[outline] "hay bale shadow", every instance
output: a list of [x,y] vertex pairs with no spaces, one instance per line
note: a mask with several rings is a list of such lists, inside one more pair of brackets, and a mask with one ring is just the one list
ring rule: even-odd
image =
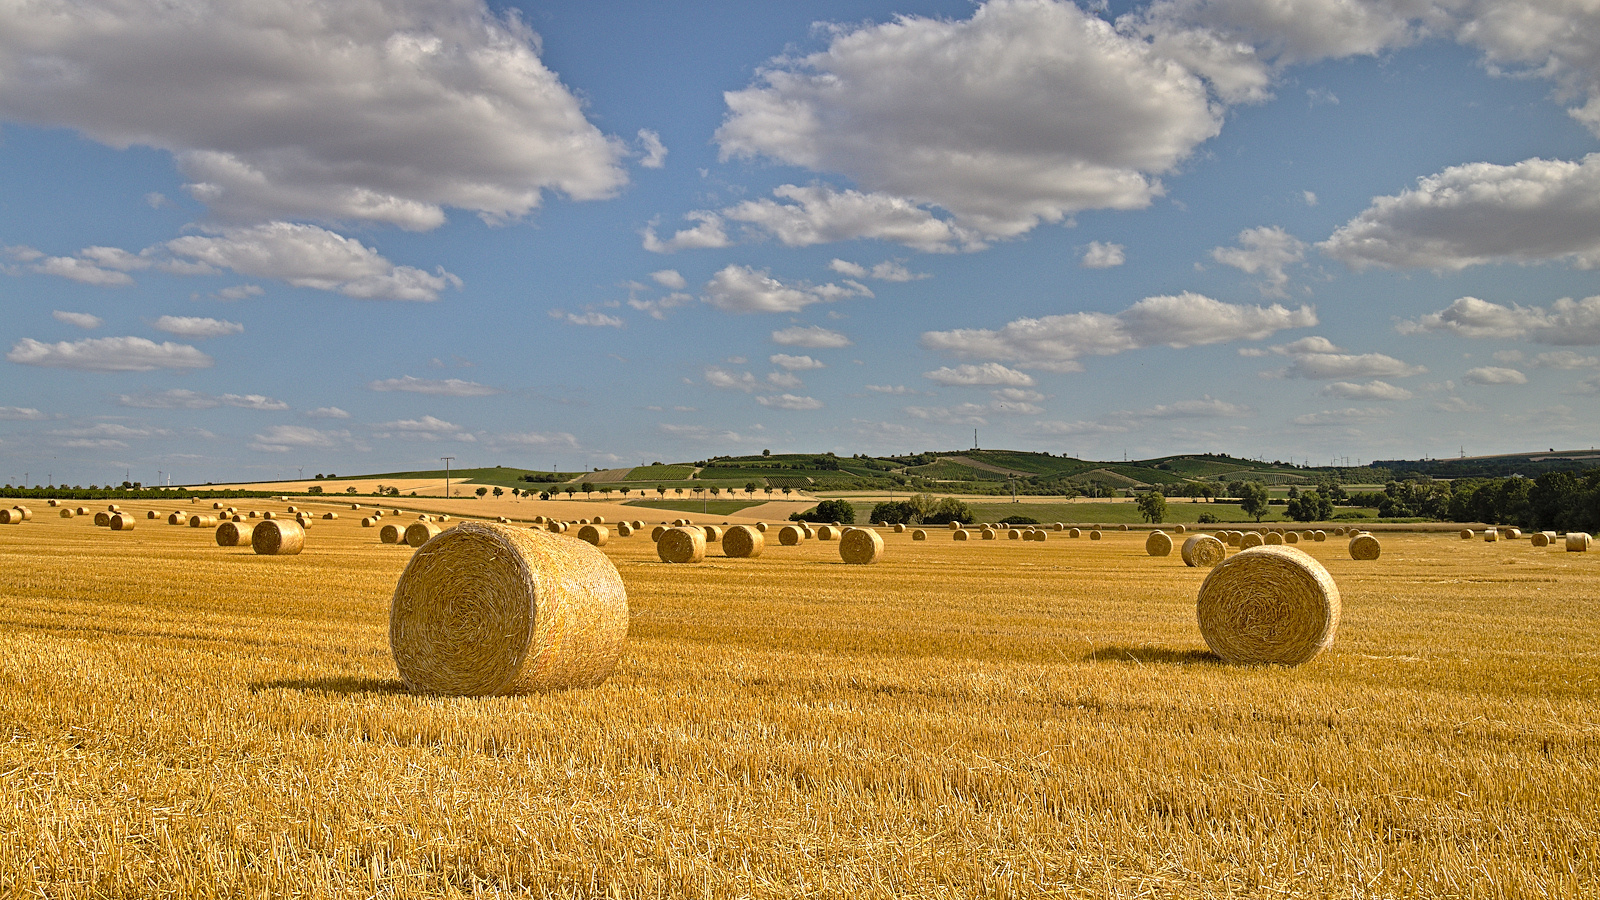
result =
[[1084,657],[1084,661],[1132,663],[1136,664],[1157,663],[1187,665],[1224,665],[1224,660],[1208,650],[1178,650],[1170,648],[1151,646],[1129,646],[1113,645],[1096,649]]
[[346,676],[341,677],[294,679],[282,679],[270,681],[253,682],[248,686],[251,693],[275,690],[295,690],[327,694],[347,695],[368,694],[394,694],[411,693],[405,684],[397,679],[380,679]]

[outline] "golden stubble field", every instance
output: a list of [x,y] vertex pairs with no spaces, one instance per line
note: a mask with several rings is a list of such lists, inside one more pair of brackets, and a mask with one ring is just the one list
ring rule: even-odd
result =
[[1202,571],[1144,554],[1144,533],[1108,533],[1105,540],[953,542],[939,530],[924,544],[890,533],[881,565],[843,566],[833,542],[769,548],[759,560],[666,566],[643,534],[607,546],[630,592],[631,641],[617,673],[598,690],[470,700],[409,694],[399,684],[387,647],[387,602],[410,550],[382,544],[353,518],[315,524],[303,556],[272,559],[214,546],[211,531],[147,522],[118,534],[37,505],[34,522],[0,529],[0,897],[406,897],[519,895],[573,897],[1589,897],[1600,883],[1600,556],[1425,535],[1386,535],[1380,561],[1350,561],[1341,540],[1299,545],[1325,563],[1343,590],[1344,616],[1334,648],[1301,669],[1227,667],[1208,655],[1193,620]]

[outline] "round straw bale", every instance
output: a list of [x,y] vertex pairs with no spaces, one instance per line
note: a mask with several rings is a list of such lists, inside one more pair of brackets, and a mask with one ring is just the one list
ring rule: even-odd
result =
[[1180,555],[1187,566],[1209,568],[1214,566],[1226,558],[1226,545],[1217,537],[1206,534],[1195,534],[1186,539],[1180,549]]
[[361,504],[355,503],[351,503],[348,508],[353,511],[355,510],[359,510],[362,508]]
[[661,536],[667,530],[669,526],[663,525],[657,525],[652,529],[651,536],[651,541],[659,541]]
[[658,556],[662,562],[682,564],[703,562],[705,555],[706,545],[704,533],[699,529],[679,526],[667,530],[657,542]]
[[817,531],[809,525],[803,524],[799,527],[801,527],[806,539],[813,540],[817,538]]
[[174,511],[167,516],[166,520],[169,525],[179,525],[186,524],[187,519],[182,513]]
[[717,542],[721,541],[723,529],[718,526],[709,525],[701,527],[704,532],[707,542]]
[[118,504],[112,503],[114,504],[108,504],[107,509],[108,512],[113,513],[120,512],[121,508]]
[[730,526],[720,540],[724,556],[735,558],[754,558],[760,556],[764,548],[764,534],[754,527],[746,525]]
[[1517,540],[1521,538],[1521,532],[1519,528],[1513,527],[1509,527],[1500,529],[1502,538],[1506,540]]
[[1265,545],[1281,545],[1285,543],[1284,535],[1276,531],[1268,531],[1263,537]]
[[1212,651],[1229,663],[1299,665],[1309,661],[1332,644],[1342,609],[1339,591],[1332,577],[1321,564],[1298,548],[1264,546],[1242,552],[1216,565],[1203,583],[1197,599],[1197,617],[1203,638]]
[[857,528],[846,531],[839,543],[839,550],[841,558],[846,564],[863,565],[876,563],[882,556],[884,544],[882,538],[877,532],[870,529]]
[[916,529],[912,531],[912,541],[923,541],[927,540],[927,531],[923,529]]
[[1081,537],[1082,533],[1081,529],[1074,527],[1068,530],[1067,534],[1069,538],[1076,539]]
[[1473,529],[1462,529],[1459,533],[1459,537],[1463,540],[1472,540],[1475,536]]
[[839,529],[831,525],[823,524],[816,529],[816,539],[820,541],[831,541],[836,540],[840,537]]
[[159,515],[155,510],[151,510],[146,513],[146,518],[150,520],[154,520],[158,518]]
[[339,518],[338,513],[329,511],[323,514],[321,518],[325,520],[335,520]]
[[1297,544],[1300,540],[1299,532],[1289,531],[1282,536],[1283,543],[1288,544]]
[[1123,531],[1129,531],[1130,529],[1129,525],[1125,524],[1118,525],[1118,530]]
[[24,520],[21,511],[16,508],[8,508],[6,509],[0,509],[0,524],[21,524]]
[[952,521],[948,523],[948,530],[955,531],[961,529],[962,525],[959,521]]
[[577,534],[578,539],[597,547],[603,547],[608,542],[610,535],[610,530],[603,525],[589,524],[581,527]]
[[952,539],[955,541],[969,541],[971,533],[963,529],[957,529],[952,532]]
[[265,520],[272,520],[276,518],[276,514],[272,511],[269,510],[262,513],[262,518]]
[[758,532],[765,533],[768,529],[768,525],[764,522],[758,522],[753,526]]
[[1313,540],[1316,542],[1325,542],[1327,539],[1327,533],[1321,530],[1313,531]]
[[47,502],[48,506],[53,507],[59,506],[59,501],[56,499],[48,499]]
[[22,521],[28,521],[32,519],[32,512],[30,508],[22,505],[18,505],[12,508],[15,509],[20,516]]
[[[109,527],[112,513],[104,511],[97,511],[94,515],[93,522],[98,527]],[[9,511],[0,511],[5,514],[5,521],[10,522]]]
[[627,642],[628,610],[625,588],[614,565],[600,551],[584,543],[531,530],[470,521],[442,535],[414,554],[398,581],[391,605],[390,644],[401,678],[413,690],[461,696],[479,696],[546,691],[598,685],[613,672]]
[[980,530],[980,535],[983,540],[995,540],[998,533],[992,528],[986,527]]
[[380,528],[379,533],[380,543],[393,544],[403,543],[401,530],[396,524],[385,524]]
[[1537,548],[1549,546],[1550,541],[1547,532],[1532,532],[1530,535],[1530,545]]
[[1570,532],[1565,535],[1565,546],[1567,552],[1587,552],[1591,542],[1591,538],[1590,534],[1583,532]]
[[305,530],[309,530],[313,525],[315,520],[311,516],[304,514],[300,514],[295,517],[295,521]]
[[1244,549],[1262,546],[1265,544],[1265,539],[1261,533],[1252,531],[1243,533],[1239,542],[1239,546]]
[[1012,528],[1014,529],[1008,529],[1007,535],[1009,540],[1020,540],[1024,533],[1019,529]]
[[782,526],[778,533],[780,546],[794,546],[798,545],[804,541],[806,537],[805,530],[798,526],[792,525]]
[[1502,539],[1500,532],[1496,529],[1491,528],[1484,531],[1483,538],[1485,542],[1497,542]]
[[215,533],[215,539],[218,546],[231,547],[251,544],[254,525],[241,525],[228,521],[219,525]]
[[1102,540],[1102,532],[1099,530],[1091,530],[1089,533],[1089,539],[1095,541]]
[[370,516],[361,518],[361,527],[374,527],[377,520]]
[[1170,536],[1159,529],[1150,533],[1146,542],[1146,550],[1148,555],[1155,557],[1164,557],[1169,556],[1173,548],[1173,542]]
[[86,507],[81,506],[75,509],[75,515],[80,516],[85,516],[90,514],[90,510]]
[[71,508],[62,508],[59,514],[61,518],[73,518],[75,514]]
[[405,542],[413,548],[420,547],[433,537],[440,533],[440,528],[431,522],[414,522],[405,529],[404,538]]
[[627,521],[619,522],[617,528],[619,537],[628,537],[633,533],[634,529],[631,523]]
[[295,513],[299,511],[297,507],[293,505],[289,505],[287,508],[287,512],[291,513]]
[[1226,543],[1230,546],[1236,547],[1241,546],[1243,538],[1243,532],[1231,530],[1224,532]]
[[606,523],[605,517],[601,516],[596,516],[591,520],[591,524],[600,524],[602,525]]
[[214,510],[219,510],[223,509],[223,504],[220,502],[213,502],[212,506]]
[[116,531],[130,531],[135,529],[136,519],[130,514],[119,513],[112,516],[109,525],[110,529]]
[[903,533],[906,531],[906,527],[904,523],[896,523],[893,527],[893,533]]
[[279,519],[261,522],[251,530],[251,547],[257,555],[298,555],[303,550],[305,542],[305,531],[297,522]]
[[1056,522],[1052,524],[1051,529],[1058,532],[1064,531],[1066,526],[1060,522]]
[[1367,561],[1379,559],[1381,551],[1381,546],[1377,538],[1368,533],[1363,532],[1355,535],[1349,542],[1349,552],[1352,559]]
[[1037,542],[1045,542],[1048,538],[1048,533],[1043,530],[1037,530],[1030,532],[1031,539]]

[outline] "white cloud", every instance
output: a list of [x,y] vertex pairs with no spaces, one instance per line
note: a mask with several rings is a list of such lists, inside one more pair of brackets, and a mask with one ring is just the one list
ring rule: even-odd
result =
[[1536,367],[1563,370],[1570,370],[1600,367],[1600,357],[1582,355],[1572,351],[1553,351],[1540,354],[1533,359],[1533,363]]
[[811,370],[825,368],[825,364],[807,355],[798,356],[786,354],[774,354],[768,357],[770,363],[786,370],[792,371]]
[[112,337],[48,344],[26,338],[18,341],[7,355],[9,361],[21,364],[104,372],[149,371],[159,369],[208,368],[214,364],[213,359],[193,346],[166,342],[158,344],[140,337]]
[[1392,410],[1380,408],[1348,408],[1341,410],[1325,410],[1320,412],[1301,415],[1291,420],[1295,425],[1311,427],[1334,426],[1349,426],[1358,425],[1385,418],[1392,415]]
[[422,231],[442,224],[446,205],[472,210],[492,221],[517,218],[537,207],[548,188],[578,199],[608,198],[627,181],[619,163],[626,150],[586,121],[580,102],[539,59],[539,39],[514,13],[499,17],[480,1],[371,3],[354,6],[332,0],[284,0],[267,6],[248,0],[227,0],[175,9],[154,0],[90,6],[49,0],[11,8],[0,19],[0,115],[38,126],[71,128],[110,146],[150,145],[174,152],[190,193],[225,219],[236,221],[299,218],[373,221]]
[[1002,385],[1026,387],[1036,384],[1034,378],[1023,372],[1012,369],[998,363],[991,362],[978,365],[966,364],[955,367],[944,367],[923,373],[923,377],[943,385],[951,386]]
[[735,444],[746,442],[746,438],[736,432],[711,428],[705,426],[662,423],[657,426],[662,433],[698,443]]
[[1109,24],[1072,4],[1037,0],[990,0],[965,21],[901,15],[889,23],[833,27],[828,49],[800,58],[776,58],[758,73],[757,84],[725,95],[730,110],[716,137],[724,158],[764,156],[812,171],[843,173],[869,194],[881,194],[950,210],[956,226],[993,237],[1017,236],[1042,222],[1060,222],[1081,209],[1141,209],[1163,190],[1154,176],[1171,170],[1221,127],[1221,110],[1209,102],[1201,79],[1162,58],[1137,36],[1120,34]]
[[490,435],[485,437],[484,442],[491,447],[528,448],[547,448],[576,449],[579,445],[574,435],[564,432],[523,432]]
[[1600,266],[1600,154],[1590,154],[1578,163],[1534,158],[1511,165],[1475,163],[1448,168],[1439,174],[1420,179],[1417,187],[1393,196],[1376,197],[1368,208],[1336,231],[1317,248],[1359,270],[1370,267],[1458,270],[1471,266],[1499,262],[1529,263],[1564,260],[1583,270]]
[[337,407],[321,407],[305,412],[306,416],[312,418],[341,419],[346,419],[350,418],[350,414],[346,411]]
[[1379,353],[1356,354],[1347,353],[1324,337],[1309,336],[1288,344],[1271,348],[1274,353],[1292,358],[1289,368],[1263,374],[1272,377],[1315,379],[1331,379],[1405,377],[1425,373],[1426,367],[1410,365],[1392,357]]
[[476,442],[475,436],[456,425],[426,414],[422,419],[405,419],[380,424],[374,427],[384,431],[375,431],[373,436],[378,439],[392,439],[426,441],[451,440],[461,442]]
[[1380,380],[1374,380],[1364,384],[1342,381],[1329,384],[1319,392],[1324,395],[1348,399],[1382,400],[1397,401],[1410,399],[1414,395],[1411,391]]
[[440,268],[434,274],[409,266],[397,266],[360,242],[313,225],[277,222],[247,227],[223,228],[206,235],[189,235],[167,242],[165,249],[180,257],[251,276],[280,279],[296,287],[333,291],[360,299],[434,301],[446,287],[461,285],[460,279]]
[[458,379],[422,379],[407,375],[399,378],[372,381],[366,385],[369,390],[381,392],[407,392],[438,396],[463,397],[487,396],[502,393],[499,389],[474,382]]
[[690,294],[679,292],[673,292],[664,297],[653,299],[642,299],[635,297],[630,297],[626,302],[629,307],[647,313],[653,318],[659,320],[664,320],[666,311],[693,302],[695,298]]
[[705,287],[704,301],[722,310],[732,312],[796,312],[812,304],[859,296],[872,297],[871,292],[856,282],[846,281],[843,287],[832,283],[816,286],[806,283],[786,284],[770,276],[767,270],[759,270],[731,263],[717,272]]
[[1224,303],[1187,291],[1183,295],[1147,297],[1118,314],[1087,312],[1014,320],[999,330],[973,329],[923,333],[922,346],[966,358],[987,357],[1056,372],[1082,371],[1078,359],[1085,355],[1109,355],[1162,344],[1176,348],[1241,340],[1260,340],[1282,329],[1314,326],[1318,321],[1314,308],[1304,305],[1293,311],[1277,304],[1267,307]]
[[803,382],[799,377],[788,371],[769,373],[766,377],[767,383],[773,387],[792,390],[804,387]]
[[52,317],[58,321],[88,330],[100,327],[104,320],[97,316],[86,313],[56,310],[52,312]]
[[1253,416],[1254,412],[1250,407],[1231,403],[1206,396],[1202,399],[1177,401],[1170,404],[1161,404],[1141,410],[1121,412],[1114,415],[1142,419],[1207,418],[1233,418]]
[[1396,329],[1402,333],[1443,332],[1471,338],[1527,338],[1542,344],[1562,346],[1600,346],[1600,295],[1576,301],[1569,298],[1558,299],[1547,308],[1502,305],[1472,297],[1459,298],[1443,310],[1400,323]]
[[1475,414],[1487,411],[1487,407],[1479,403],[1456,396],[1452,396],[1436,402],[1432,405],[1439,411],[1450,413],[1462,413]]
[[210,409],[224,406],[264,411],[280,411],[288,409],[287,403],[259,394],[240,395],[236,394],[226,394],[215,396],[187,389],[171,389],[166,391],[131,395],[125,394],[119,396],[120,405],[133,408],[164,409]]
[[670,290],[677,291],[683,290],[687,285],[685,278],[678,272],[672,269],[665,269],[651,273],[651,278],[658,284]]
[[1458,39],[1481,48],[1492,72],[1513,67],[1513,74],[1527,74],[1555,81],[1559,100],[1587,94],[1587,104],[1569,109],[1569,114],[1600,137],[1600,43],[1595,36],[1600,33],[1600,8],[1584,2],[1528,3],[1483,2],[1472,4],[1458,31]]
[[1082,257],[1080,264],[1083,268],[1100,269],[1117,267],[1125,264],[1126,260],[1124,244],[1106,243],[1094,241],[1089,244]]
[[580,314],[572,313],[557,309],[549,310],[550,317],[571,324],[583,326],[621,328],[625,327],[625,321],[618,317],[594,311],[587,312]]
[[757,402],[764,407],[796,411],[813,410],[823,408],[824,404],[815,398],[785,393],[777,396],[765,395],[756,397]]
[[0,406],[0,421],[34,421],[43,420],[48,417],[37,409],[29,407]]
[[265,452],[288,452],[292,450],[328,450],[350,448],[365,450],[367,448],[354,441],[349,431],[326,431],[303,426],[275,425],[254,436],[248,446],[252,449]]
[[817,326],[796,326],[772,332],[771,338],[776,344],[821,349],[849,347],[853,345],[853,341],[843,334]]
[[217,300],[236,301],[263,295],[265,289],[253,284],[246,284],[227,287],[212,294]]
[[704,378],[707,384],[717,389],[750,392],[755,390],[758,384],[754,375],[748,372],[734,372],[717,367],[709,367],[704,372]]
[[840,190],[824,185],[799,186],[787,184],[774,189],[774,196],[793,202],[783,203],[767,199],[747,201],[720,211],[723,218],[749,224],[776,237],[784,246],[797,247],[859,239],[876,239],[896,243],[921,251],[935,253],[982,249],[983,243],[967,230],[940,219],[908,200],[891,194]]
[[872,392],[893,395],[900,395],[913,394],[917,392],[903,385],[882,385],[868,384],[864,385],[865,389]]
[[641,156],[640,167],[656,169],[663,168],[668,151],[662,142],[658,133],[652,130],[641,128],[637,133]]
[[915,417],[944,425],[971,425],[980,426],[988,424],[987,416],[995,412],[986,404],[964,403],[946,407],[933,407],[909,406],[905,408],[906,412]]
[[1503,367],[1476,367],[1465,372],[1464,379],[1475,384],[1486,385],[1524,384],[1529,380],[1523,373],[1517,370]]
[[134,283],[134,279],[125,272],[103,268],[87,260],[70,257],[49,257],[29,266],[32,271],[64,278],[85,284],[107,287],[127,286]]
[[1306,245],[1276,225],[1243,230],[1238,237],[1240,247],[1229,248],[1217,247],[1211,251],[1212,258],[1218,262],[1237,268],[1249,274],[1263,274],[1267,279],[1260,287],[1264,294],[1283,297],[1289,279],[1284,267],[1302,261]]
[[218,337],[243,333],[245,327],[239,323],[211,318],[171,316],[159,317],[153,324],[155,329],[176,335],[199,339]]
[[829,264],[830,269],[851,278],[859,279],[866,278],[891,282],[906,282],[926,279],[932,276],[925,273],[915,273],[908,270],[901,260],[889,260],[878,263],[870,268],[835,257]]
[[1313,191],[1307,190],[1302,192],[1302,201],[1309,207],[1315,207],[1318,203],[1318,197]]
[[693,211],[686,214],[685,218],[700,223],[695,226],[677,231],[672,237],[664,241],[656,237],[654,221],[640,232],[643,238],[643,249],[657,253],[669,253],[685,249],[713,249],[731,246],[731,240],[727,237],[721,217],[710,211]]
[[1020,403],[1030,403],[1045,400],[1045,395],[1032,390],[1017,388],[1002,388],[991,391],[991,395],[998,400]]

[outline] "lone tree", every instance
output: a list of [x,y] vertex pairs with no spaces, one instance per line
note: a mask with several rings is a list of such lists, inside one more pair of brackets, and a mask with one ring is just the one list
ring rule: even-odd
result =
[[1238,494],[1242,511],[1253,517],[1258,524],[1269,509],[1269,495],[1265,486],[1258,482],[1243,482],[1240,487]]
[[504,491],[501,487],[497,486],[492,489],[493,494],[497,499],[504,495]]
[[476,489],[475,493],[477,497],[481,499],[487,494],[489,489],[486,487],[481,486]]
[[1141,495],[1137,502],[1142,518],[1149,523],[1162,523],[1166,511],[1166,499],[1160,492],[1152,490]]

